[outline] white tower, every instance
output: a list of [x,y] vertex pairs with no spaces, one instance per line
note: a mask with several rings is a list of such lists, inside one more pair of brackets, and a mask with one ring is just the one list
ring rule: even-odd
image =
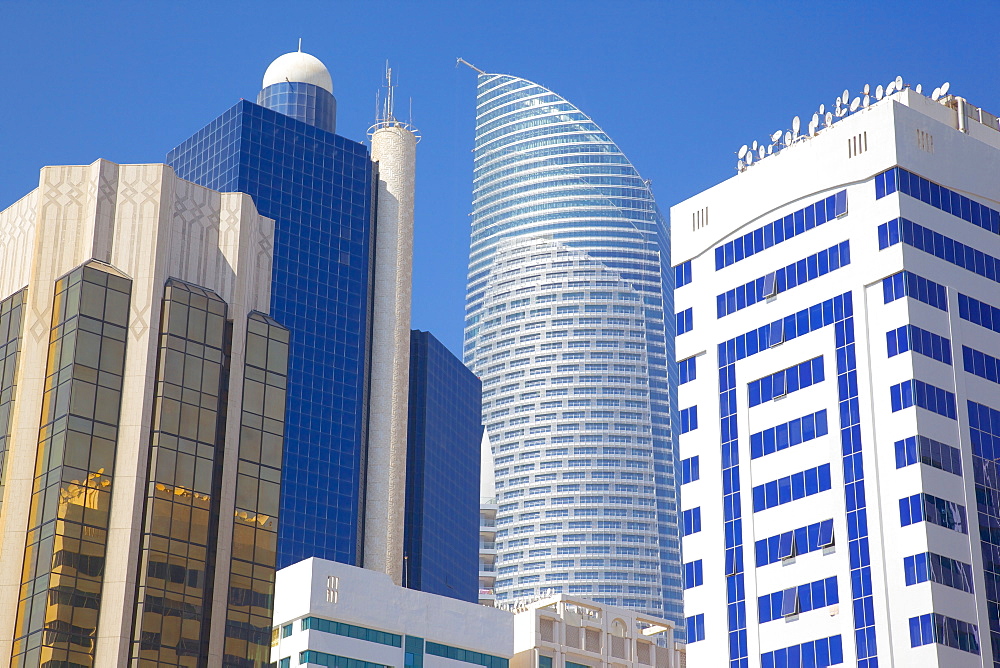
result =
[[402,585],[406,465],[411,311],[415,151],[419,136],[410,125],[396,120],[393,114],[393,86],[390,69],[386,68],[388,93],[382,110],[369,132],[372,159],[378,166],[372,344],[363,567],[388,573],[396,585]]

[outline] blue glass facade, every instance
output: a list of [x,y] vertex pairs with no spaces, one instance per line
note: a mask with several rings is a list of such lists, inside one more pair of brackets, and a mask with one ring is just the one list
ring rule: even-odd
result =
[[[310,124],[328,117],[333,95],[310,84],[276,84],[262,91],[261,100],[300,118],[242,100],[170,152],[166,159],[180,177],[220,191],[249,193],[261,214],[276,220],[271,315],[291,331],[286,431],[280,514],[278,569],[312,556],[353,564],[359,561],[364,429],[366,413],[366,361],[369,351],[372,220],[372,164],[367,147]],[[305,106],[318,104],[310,116]]]
[[404,535],[404,584],[410,588],[472,602],[478,602],[478,568],[480,447],[482,434],[480,381],[430,333],[414,330],[411,334],[405,530]]

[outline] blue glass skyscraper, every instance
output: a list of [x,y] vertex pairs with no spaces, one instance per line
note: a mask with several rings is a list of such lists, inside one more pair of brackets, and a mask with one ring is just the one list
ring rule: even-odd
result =
[[331,77],[320,61],[302,52],[283,55],[268,68],[257,104],[242,100],[170,152],[166,159],[180,177],[222,191],[239,191],[251,195],[261,214],[276,219],[271,315],[291,330],[291,338],[278,563],[279,568],[313,556],[354,564],[359,560],[363,506],[363,463],[372,271],[372,163],[366,146],[335,134],[335,105]]
[[404,538],[404,584],[411,588],[473,602],[478,601],[478,558],[480,450],[482,427],[480,418],[481,402],[481,382],[447,348],[428,332],[413,330],[411,339],[405,533]]

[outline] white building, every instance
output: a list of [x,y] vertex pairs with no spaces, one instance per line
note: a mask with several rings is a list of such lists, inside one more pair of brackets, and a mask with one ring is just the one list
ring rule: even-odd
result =
[[970,666],[997,665],[998,591],[1000,544],[995,441],[1000,434],[999,348],[1000,282],[1000,126],[996,118],[950,95],[934,101],[907,87],[824,128],[749,166],[736,176],[672,208],[672,253],[676,266],[677,358],[680,364],[679,406],[686,628],[694,665],[767,666]]
[[343,668],[469,668],[474,665],[489,668],[681,668],[683,653],[675,646],[672,624],[667,620],[563,595],[536,600],[511,611],[484,606],[396,586],[386,574],[320,559],[309,559],[278,571],[271,659],[280,668],[303,665]]

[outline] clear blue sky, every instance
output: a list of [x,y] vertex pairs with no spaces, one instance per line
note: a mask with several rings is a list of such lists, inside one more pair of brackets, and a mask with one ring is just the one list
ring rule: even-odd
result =
[[551,88],[586,112],[616,141],[652,186],[662,209],[733,175],[736,149],[742,144],[788,127],[794,114],[806,121],[822,102],[829,106],[842,90],[888,82],[897,75],[930,89],[950,80],[953,92],[994,113],[1000,113],[1000,2],[828,2],[758,3],[586,1],[480,2],[143,2],[0,2],[0,210],[36,186],[38,169],[45,164],[86,164],[103,157],[118,162],[159,162],[171,148],[243,97],[255,100],[266,65],[303,39],[304,49],[327,63],[334,80],[340,134],[361,141],[373,119],[375,96],[388,58],[399,77],[397,115],[412,97],[413,119],[425,137],[418,150],[418,163],[413,327],[430,330],[456,353],[461,349],[474,124],[475,75],[454,61],[460,55],[484,70],[518,75]]

